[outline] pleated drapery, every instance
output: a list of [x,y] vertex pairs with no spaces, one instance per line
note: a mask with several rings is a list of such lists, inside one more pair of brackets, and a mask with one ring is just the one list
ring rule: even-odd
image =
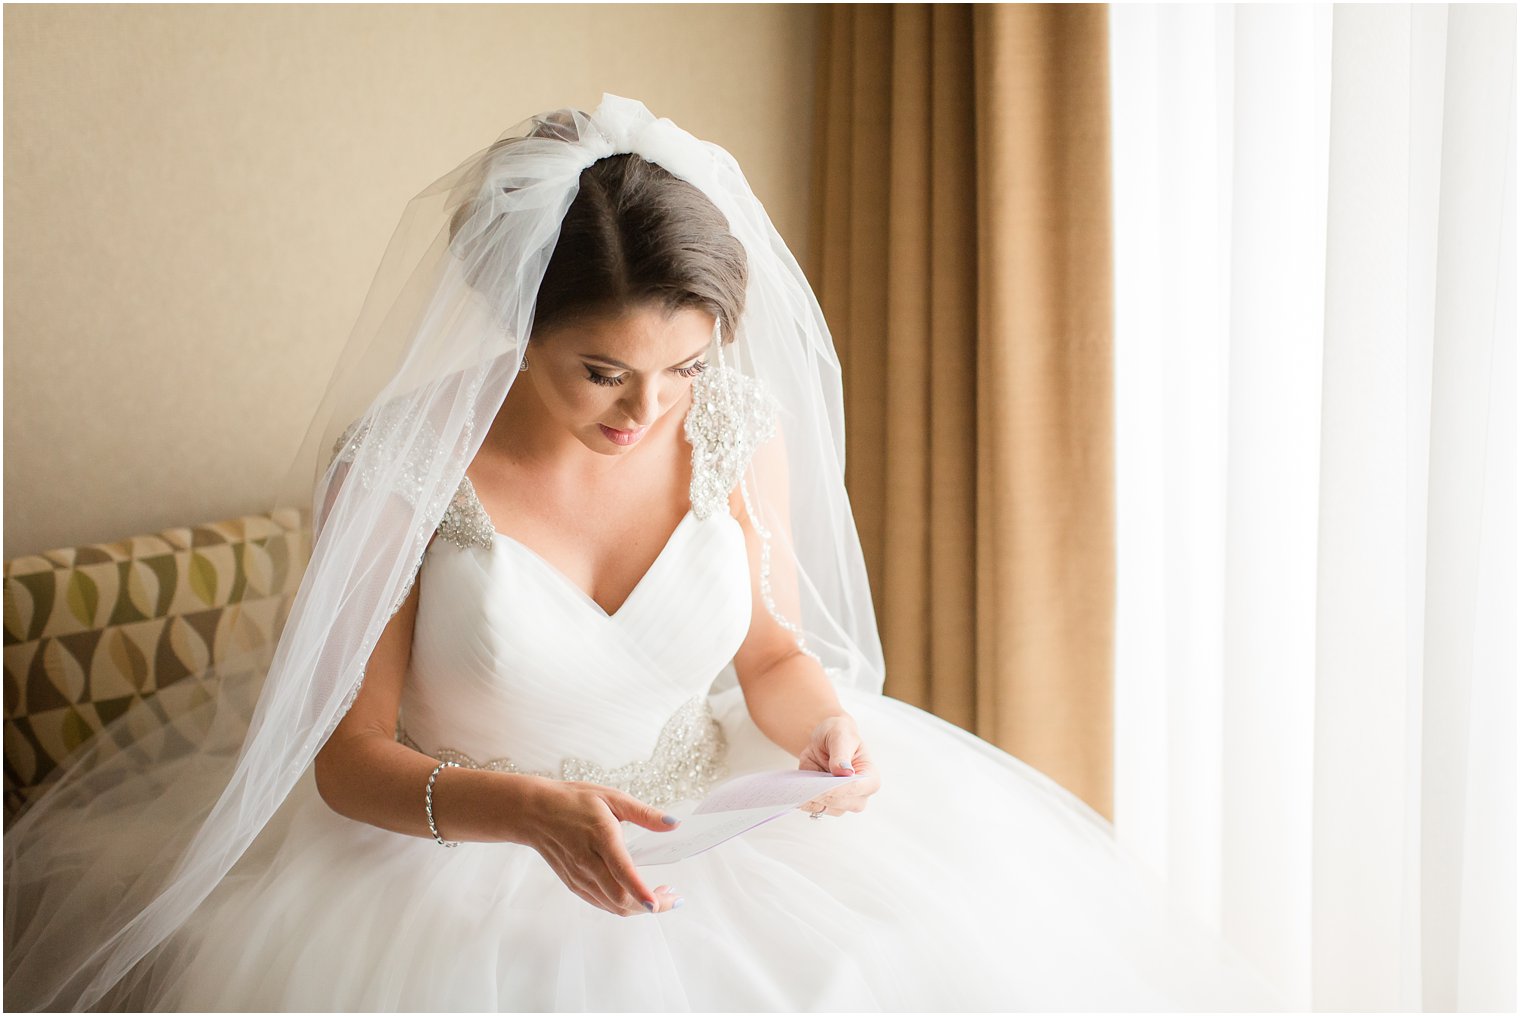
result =
[[1118,5],[1111,11],[1116,201],[1119,569],[1116,828],[1121,842],[1165,873],[1175,892],[1267,971],[1291,1000],[1322,1011],[1513,1011],[1516,1003],[1515,324],[1515,10],[1513,5]]
[[814,217],[820,231],[810,273],[839,348],[845,383],[848,484],[872,582],[887,661],[887,691],[961,725],[1048,773],[1105,815],[1112,814],[1112,661],[1114,593],[1111,250],[1106,7],[1099,5],[903,5],[827,6],[821,14]]

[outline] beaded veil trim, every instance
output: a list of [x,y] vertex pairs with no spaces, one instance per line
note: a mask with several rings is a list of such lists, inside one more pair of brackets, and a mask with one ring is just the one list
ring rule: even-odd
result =
[[699,798],[728,773],[726,738],[705,693],[686,702],[663,726],[650,758],[610,769],[572,756],[561,761],[558,774],[544,770],[525,770],[508,757],[479,761],[462,752],[447,747],[429,751],[416,744],[398,723],[397,740],[406,746],[443,762],[454,762],[466,768],[540,776],[565,781],[584,781],[617,788],[649,804],[666,805],[682,800]]

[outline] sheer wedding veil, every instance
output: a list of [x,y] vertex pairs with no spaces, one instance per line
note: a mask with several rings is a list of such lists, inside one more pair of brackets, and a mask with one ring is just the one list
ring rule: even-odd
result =
[[147,973],[142,961],[188,919],[279,809],[357,693],[372,646],[413,581],[424,550],[515,377],[530,334],[538,290],[583,170],[608,155],[634,152],[698,188],[725,217],[748,262],[743,312],[725,327],[724,362],[761,383],[775,401],[777,428],[742,475],[747,513],[766,538],[766,602],[839,686],[879,693],[884,670],[862,558],[843,483],[844,444],[841,382],[832,340],[810,286],[732,157],[628,99],[606,94],[594,113],[563,109],[522,122],[430,186],[408,204],[292,471],[301,502],[312,499],[312,556],[275,643],[221,658],[187,685],[195,691],[168,719],[136,707],[89,742],[53,788],[23,813],[5,839],[6,1001],[10,1007],[87,1008],[112,1004]]

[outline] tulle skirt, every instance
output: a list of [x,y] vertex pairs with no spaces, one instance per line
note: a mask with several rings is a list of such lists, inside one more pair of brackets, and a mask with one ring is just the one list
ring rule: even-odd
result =
[[[757,1010],[1275,1010],[1286,1006],[1250,965],[1222,941],[1172,908],[1151,875],[1116,848],[1108,824],[1080,800],[1025,764],[927,713],[893,699],[844,691],[841,696],[861,728],[884,783],[863,812],[812,820],[798,810],[680,863],[643,868],[649,885],[670,883],[686,901],[678,910],[620,918],[595,908],[572,893],[533,849],[519,844],[463,844],[453,850],[342,818],[320,801],[310,770],[228,876],[185,925],[149,957],[123,1007],[159,1010],[610,1010],[614,1011]],[[715,701],[729,741],[732,774],[796,765],[752,726],[736,690]],[[695,801],[668,809],[684,815]]]

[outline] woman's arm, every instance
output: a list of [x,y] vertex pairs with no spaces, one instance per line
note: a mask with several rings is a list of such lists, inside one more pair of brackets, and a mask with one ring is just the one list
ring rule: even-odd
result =
[[[405,746],[394,739],[401,689],[409,661],[421,584],[415,582],[405,601],[385,627],[369,659],[360,692],[316,757],[315,774],[320,796],[336,813],[399,833],[431,839],[425,812],[425,786],[437,760]],[[433,796],[435,823],[444,839],[528,843],[533,811],[542,804],[547,781],[541,777],[461,768],[443,770],[435,781]]]
[[848,718],[828,678],[817,662],[800,651],[785,630],[776,625],[790,644],[790,649],[779,648],[768,662],[758,663],[736,657],[735,664],[748,710],[757,727],[772,741],[794,756],[801,756],[813,739],[813,734],[824,721],[834,718]]
[[[745,537],[752,583],[752,616],[749,630],[733,662],[751,718],[769,739],[795,756],[801,755],[819,724],[831,717],[846,715],[829,679],[818,662],[801,650],[795,637],[772,614],[764,601],[761,580],[762,543],[746,509],[743,493],[737,486],[730,496],[730,511],[739,521]],[[769,585],[780,614],[800,621],[800,596],[790,546],[788,469],[783,435],[779,433],[758,447],[753,460],[758,488],[750,491],[751,501],[772,535]]]
[[[745,508],[742,491],[736,490],[729,503],[744,533],[750,565],[753,607],[750,628],[733,661],[749,714],[761,733],[799,759],[799,768],[841,776],[854,774],[857,779],[806,804],[805,809],[836,815],[863,811],[867,800],[882,784],[854,720],[842,707],[832,682],[818,661],[803,651],[793,633],[777,620],[765,602],[761,579],[762,542]],[[799,624],[801,614],[795,563],[791,552],[784,442],[780,435],[757,448],[755,461],[757,481],[765,490],[751,493],[757,512],[769,508],[761,518],[771,533],[769,591],[779,613]]]

